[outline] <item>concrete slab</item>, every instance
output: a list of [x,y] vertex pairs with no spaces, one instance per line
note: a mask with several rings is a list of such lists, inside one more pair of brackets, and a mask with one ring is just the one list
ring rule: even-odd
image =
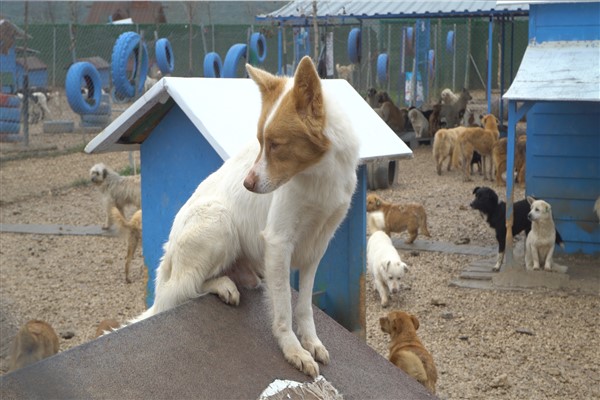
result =
[[106,236],[116,236],[116,231],[112,230],[103,230],[100,225],[88,226],[56,225],[50,224],[0,224],[0,232],[5,233],[39,234],[62,235],[83,235]]
[[497,250],[495,246],[485,247],[466,245],[456,245],[452,243],[427,240],[417,240],[412,244],[405,244],[404,239],[397,238],[392,238],[393,243],[396,248],[400,250],[411,251],[411,250],[418,251],[431,251],[449,253],[469,255],[474,255],[485,256],[494,255]]
[[[243,291],[240,307],[227,306],[214,296],[205,296],[156,316],[0,377],[0,398],[4,400],[15,399],[60,399],[64,398],[95,399],[255,399],[274,379],[287,379],[302,382],[310,380],[286,362],[271,332],[269,314],[264,293],[260,290]],[[320,337],[330,352],[331,365],[320,366],[322,375],[348,400],[393,398],[410,400],[435,398],[422,386],[373,350],[361,339],[346,330],[323,312],[315,308],[315,323]]]

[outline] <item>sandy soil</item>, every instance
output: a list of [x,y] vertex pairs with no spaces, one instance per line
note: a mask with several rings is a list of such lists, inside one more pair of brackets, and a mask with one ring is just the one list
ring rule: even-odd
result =
[[[367,286],[367,343],[382,355],[387,356],[388,337],[379,330],[378,319],[391,309],[402,309],[417,315],[421,323],[420,338],[433,355],[439,372],[438,395],[447,399],[600,399],[600,297],[574,291],[535,289],[512,291],[464,289],[448,285],[466,266],[478,257],[434,252],[400,251],[402,258],[411,268],[401,293],[392,297],[390,308],[382,309],[376,292],[371,285]],[[97,323],[104,318],[129,319],[144,310],[145,274],[139,269],[143,261],[139,250],[133,265],[132,284],[125,284],[124,273],[125,240],[117,236],[60,236],[0,233],[0,316],[2,335],[0,374],[7,371],[7,347],[18,326],[33,318],[44,319],[52,324],[61,337],[59,350],[63,351],[93,339]],[[62,150],[80,146],[91,139],[95,133],[44,134],[37,128],[32,131],[30,148],[17,144],[0,143],[0,219],[2,223],[35,224],[101,225],[104,216],[97,190],[87,183],[89,167],[101,161],[119,171],[130,163],[128,153],[86,155],[79,151],[60,154]],[[432,239],[452,243],[458,238],[469,238],[471,246],[495,246],[493,232],[468,205],[473,187],[484,183],[479,175],[470,183],[464,183],[457,171],[436,175],[429,145],[415,149],[414,159],[401,161],[399,183],[392,189],[377,191],[381,196],[391,201],[419,201],[426,207]],[[517,197],[523,196],[523,189],[517,189]]]

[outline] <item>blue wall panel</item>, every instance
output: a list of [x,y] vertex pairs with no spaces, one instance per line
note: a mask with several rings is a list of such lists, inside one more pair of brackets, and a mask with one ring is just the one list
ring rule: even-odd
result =
[[146,302],[149,306],[153,303],[155,272],[163,253],[163,245],[167,240],[175,215],[191,195],[202,180],[222,165],[223,161],[183,112],[176,104],[155,128],[149,138],[144,141],[141,146],[142,202],[143,226],[143,253],[149,276]]
[[594,3],[530,4],[529,35],[530,39],[534,39],[539,43],[549,41],[595,40],[600,39],[600,32],[598,28],[600,25],[600,2]]

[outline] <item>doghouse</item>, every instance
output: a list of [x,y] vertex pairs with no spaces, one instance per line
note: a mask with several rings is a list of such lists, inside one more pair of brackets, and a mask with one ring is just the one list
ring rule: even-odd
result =
[[[551,205],[556,226],[565,242],[565,253],[600,254],[600,226],[593,210],[595,200],[600,194],[600,37],[600,2],[578,1],[563,2],[547,1],[538,1],[530,5],[529,45],[514,81],[504,96],[509,102],[509,121],[507,170],[512,170],[514,166],[515,124],[526,114],[527,118],[526,194],[548,201]],[[507,178],[507,219],[512,214],[512,199],[513,181]]]
[[16,72],[17,86],[20,90],[24,88],[24,78],[27,64],[28,77],[29,81],[29,88],[44,89],[48,88],[48,72],[47,65],[37,57],[30,55],[26,57],[16,57]]
[[[256,140],[256,128],[261,105],[260,95],[257,86],[249,79],[180,78],[166,77],[156,84],[86,146],[87,153],[135,150],[139,149],[141,154],[143,234],[143,254],[149,273],[147,304],[152,305],[155,273],[175,215],[203,179],[222,165],[223,161],[237,153],[249,140]],[[315,282],[314,303],[349,330],[364,333],[364,305],[359,302],[364,293],[366,212],[366,162],[412,157],[412,152],[377,115],[354,89],[345,80],[324,80],[323,85],[331,87],[340,107],[345,109],[361,140],[360,156],[362,164],[358,171],[359,182],[347,217],[336,233],[320,265]]]

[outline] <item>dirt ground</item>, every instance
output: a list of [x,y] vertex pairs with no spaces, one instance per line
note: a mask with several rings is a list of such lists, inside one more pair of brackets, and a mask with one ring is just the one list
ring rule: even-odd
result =
[[[466,289],[449,285],[463,269],[480,257],[440,252],[400,251],[401,257],[410,267],[402,292],[392,297],[390,307],[383,309],[371,284],[367,281],[367,343],[383,356],[387,356],[388,337],[380,331],[378,319],[391,309],[401,309],[415,314],[420,320],[419,337],[433,355],[438,371],[438,396],[447,399],[600,399],[600,296],[579,291],[536,288],[521,290],[484,290]],[[141,269],[143,262],[139,249],[133,264],[132,284],[126,284],[124,274],[125,240],[117,236],[80,236],[2,233],[0,237],[0,318],[1,326],[0,373],[6,373],[8,366],[8,344],[20,325],[33,318],[43,319],[51,323],[60,336],[60,352],[93,339],[97,323],[106,317],[123,321],[144,311],[145,274]],[[88,171],[94,163],[103,162],[118,171],[130,165],[130,156],[139,164],[139,154],[117,153],[87,156],[81,149],[97,132],[91,131],[66,134],[43,134],[39,125],[32,129],[29,147],[16,143],[0,143],[0,221],[4,224],[59,224],[81,226],[100,225],[104,217],[98,192],[88,181]],[[420,146],[414,153],[414,159],[400,161],[398,185],[377,193],[389,201],[420,201],[427,211],[429,227],[434,240],[451,243],[466,238],[472,246],[495,247],[494,234],[478,214],[468,207],[474,186],[487,185],[502,193],[504,189],[475,175],[473,182],[465,183],[457,170],[436,175],[430,146]],[[596,260],[580,256],[577,260],[593,264]],[[523,189],[517,188],[516,198],[522,197]]]

